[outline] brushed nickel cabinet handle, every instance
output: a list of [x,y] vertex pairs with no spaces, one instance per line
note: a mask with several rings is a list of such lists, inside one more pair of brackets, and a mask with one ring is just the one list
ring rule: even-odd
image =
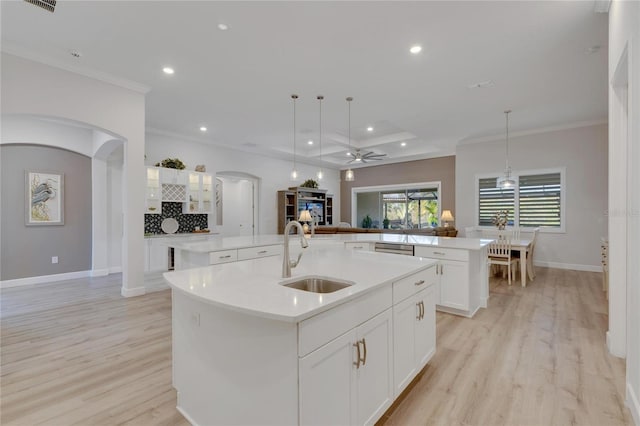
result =
[[362,249],[365,247],[361,246],[352,246],[353,249]]
[[425,281],[424,280],[420,280],[420,281],[414,283],[415,286],[419,286],[425,283]]
[[446,253],[442,252],[434,251],[433,253],[437,255],[446,255]]
[[224,256],[219,256],[219,259],[224,259],[231,258],[231,255],[228,255]]
[[422,301],[420,302],[421,308],[421,320],[424,319],[425,310],[424,309],[424,301]]
[[420,320],[421,318],[421,311],[420,302],[418,302],[417,304],[416,302],[416,306],[418,310],[418,312],[416,316],[416,320]]
[[267,253],[267,250],[262,250],[257,252],[259,253],[257,254],[263,254]]
[[362,365],[364,366],[366,364],[367,354],[367,348],[365,338],[363,338],[362,341],[364,349],[364,356],[362,360]]
[[358,370],[360,365],[361,360],[360,343],[360,341],[358,341],[352,345],[357,348],[357,362],[353,362],[353,363]]
[[442,276],[444,272],[443,271],[443,266],[445,265],[441,264],[440,267],[441,274]]

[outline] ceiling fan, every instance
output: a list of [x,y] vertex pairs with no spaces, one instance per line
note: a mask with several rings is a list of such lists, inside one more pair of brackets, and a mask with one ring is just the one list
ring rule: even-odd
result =
[[347,155],[351,157],[351,160],[347,163],[360,162],[365,163],[372,160],[382,160],[382,158],[388,154],[378,154],[374,152],[369,152],[362,154],[358,148],[355,152],[349,152]]

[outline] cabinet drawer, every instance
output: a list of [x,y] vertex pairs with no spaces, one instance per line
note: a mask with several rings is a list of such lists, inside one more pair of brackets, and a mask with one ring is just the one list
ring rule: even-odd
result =
[[456,249],[445,248],[416,246],[414,250],[414,254],[415,256],[431,258],[438,259],[442,259],[464,261],[469,261],[469,254],[468,250]]
[[363,323],[391,306],[392,302],[392,286],[386,285],[381,288],[373,291],[352,301],[338,306],[299,323],[298,327],[298,356],[302,357],[339,336]]
[[393,283],[393,303],[395,304],[420,291],[432,285],[435,285],[437,281],[436,269],[436,265],[435,265],[427,269],[399,280]]
[[279,255],[283,251],[283,247],[280,245],[272,245],[268,246],[264,246],[247,248],[237,249],[237,260],[245,260],[263,257]]
[[213,252],[209,254],[210,259],[209,260],[209,264],[213,265],[214,264],[218,264],[230,262],[233,262],[237,260],[237,250],[233,249],[234,250],[229,250]]

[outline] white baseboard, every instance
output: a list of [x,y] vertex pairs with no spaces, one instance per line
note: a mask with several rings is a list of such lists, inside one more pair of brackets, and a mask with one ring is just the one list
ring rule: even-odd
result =
[[636,426],[640,426],[640,401],[637,394],[635,393],[633,388],[630,383],[627,383],[627,394],[626,403],[632,415],[634,422]]
[[147,292],[144,286],[143,287],[127,288],[127,289],[123,287],[121,290],[121,295],[124,297],[133,297],[143,295]]
[[592,265],[572,264],[553,262],[539,261],[535,261],[534,264],[536,266],[552,268],[559,269],[572,270],[594,272],[602,272],[602,266],[600,265],[596,266]]
[[103,268],[105,269],[94,269],[91,271],[90,272],[90,276],[93,277],[107,276],[109,273],[109,269],[107,268]]
[[92,273],[91,269],[86,271],[81,271],[65,273],[31,277],[7,280],[0,281],[0,288],[5,288],[28,285],[39,284],[73,279],[90,277]]
[[114,267],[109,267],[108,269],[108,273],[110,274],[121,273],[122,271],[122,267],[120,266],[116,266]]

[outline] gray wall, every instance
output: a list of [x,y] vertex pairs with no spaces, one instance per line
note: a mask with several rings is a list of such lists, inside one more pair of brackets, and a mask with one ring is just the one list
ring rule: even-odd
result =
[[[92,258],[92,228],[91,159],[83,155],[57,148],[33,145],[9,144],[0,146],[2,215],[0,223],[1,229],[1,249],[0,280],[6,280],[38,276],[90,270]],[[56,171],[64,173],[64,226],[25,226],[25,180],[24,173],[28,170]],[[59,264],[51,264],[51,256],[58,256]]]
[[[608,172],[608,148],[607,125],[603,124],[513,137],[509,143],[509,162],[514,172],[566,167],[565,198],[565,233],[540,232],[534,261],[544,266],[582,270],[601,271],[600,238],[607,236]],[[459,210],[454,214],[459,229],[477,225],[476,214],[476,175],[488,173],[502,174],[504,167],[505,144],[504,139],[458,146],[456,156],[456,204]]]
[[340,196],[341,200],[340,211],[342,220],[349,223],[351,215],[351,189],[355,187],[402,184],[441,181],[440,210],[450,209],[456,219],[456,196],[455,192],[456,182],[456,156],[449,156],[438,158],[419,160],[361,168],[354,169],[355,175],[355,180],[351,182],[344,181],[344,171],[341,172],[342,178],[340,185]]

